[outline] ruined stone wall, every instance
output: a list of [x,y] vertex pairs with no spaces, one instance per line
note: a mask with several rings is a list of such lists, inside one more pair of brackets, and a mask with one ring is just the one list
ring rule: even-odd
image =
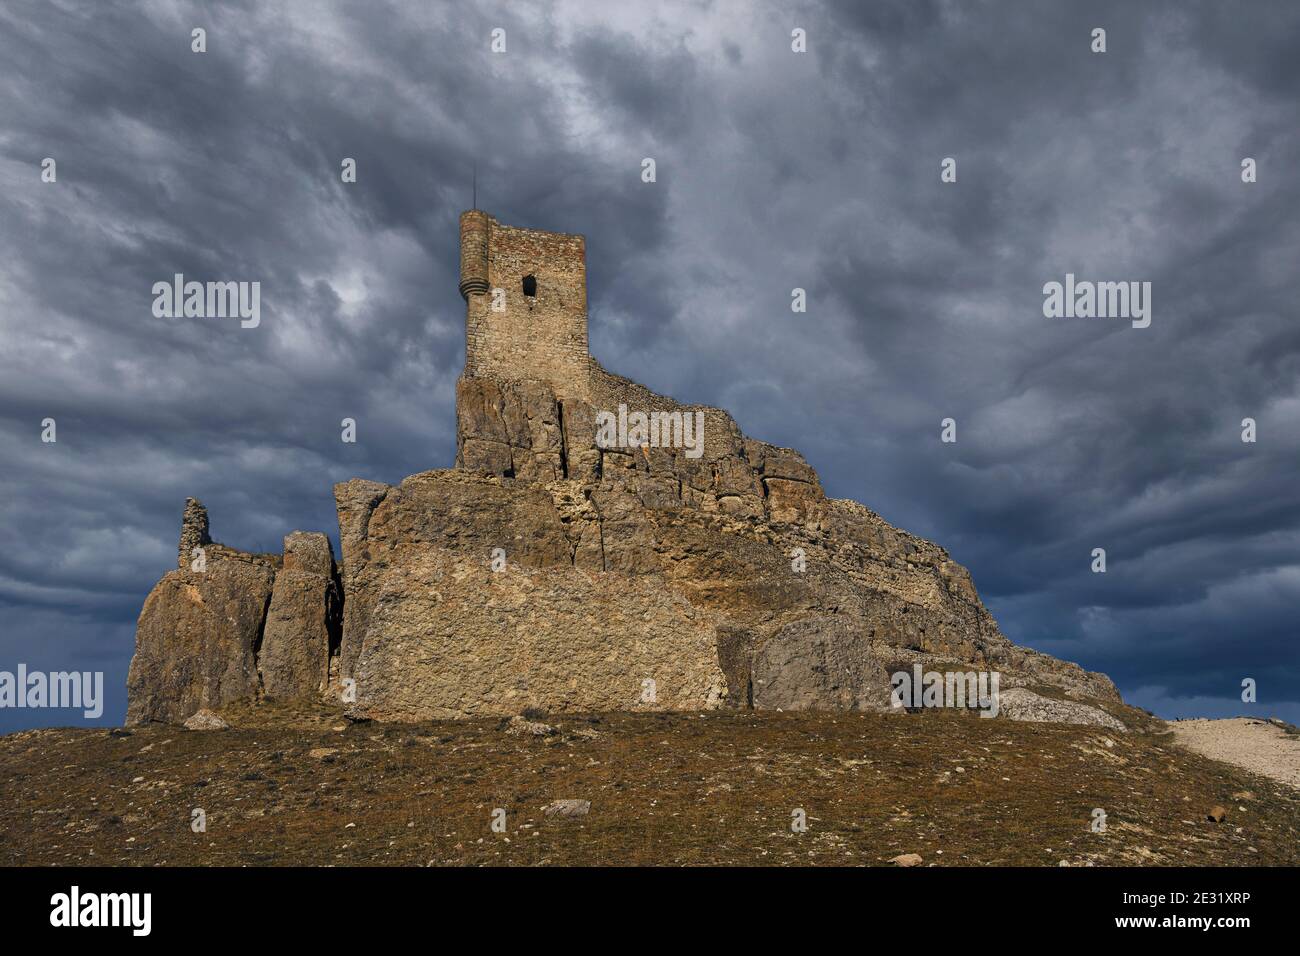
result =
[[593,357],[590,361],[591,369],[591,405],[594,413],[605,411],[617,414],[619,404],[625,404],[629,411],[648,413],[656,411],[702,412],[704,417],[704,446],[701,460],[710,462],[738,454],[743,444],[743,435],[732,417],[725,411],[715,407],[700,405],[687,405],[657,393],[627,378],[608,372]]
[[[535,380],[548,383],[562,399],[585,399],[589,392],[585,243],[582,236],[547,232],[504,225],[483,213],[475,211],[462,215],[462,292],[467,302],[467,327],[466,374],[494,377],[506,381]],[[479,293],[479,251],[485,231],[487,289]],[[493,311],[494,291],[500,288],[504,296],[504,311]],[[524,280],[528,276],[535,277],[535,295],[525,295]]]

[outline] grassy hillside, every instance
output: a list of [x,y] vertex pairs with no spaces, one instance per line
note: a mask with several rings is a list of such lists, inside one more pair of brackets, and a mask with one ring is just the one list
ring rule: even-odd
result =
[[[546,719],[557,732],[543,736],[508,734],[501,720],[393,725],[348,722],[335,711],[264,704],[224,712],[234,729],[199,733],[162,725],[123,730],[38,730],[0,737],[0,864],[632,865],[663,864],[882,865],[900,853],[920,853],[926,865],[1272,865],[1300,863],[1300,792],[1177,748],[1154,722],[1141,733],[1119,734],[1081,727],[1011,722],[945,712],[908,715],[801,713],[624,714]],[[545,816],[542,807],[564,797],[591,801],[590,813],[572,820]],[[495,808],[506,810],[506,833],[490,831]],[[194,807],[206,812],[206,833],[190,829]],[[1094,807],[1106,812],[1105,833],[1090,829]],[[806,813],[807,832],[792,832],[792,812]],[[1227,820],[1211,823],[1206,814],[1218,804],[1227,809]]]

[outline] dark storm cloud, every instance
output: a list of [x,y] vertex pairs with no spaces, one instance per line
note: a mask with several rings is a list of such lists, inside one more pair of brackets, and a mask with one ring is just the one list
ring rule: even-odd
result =
[[[329,485],[356,476],[388,481],[452,462],[454,381],[464,357],[455,229],[477,163],[480,203],[504,221],[587,235],[592,349],[604,365],[682,399],[725,405],[751,434],[804,450],[834,495],[858,498],[896,524],[939,541],[964,563],[1010,637],[1112,674],[1130,699],[1166,714],[1237,712],[1240,679],[1258,679],[1264,710],[1300,719],[1295,616],[1300,603],[1300,502],[1294,476],[1300,437],[1300,337],[1296,330],[1300,10],[1289,4],[845,3],[784,12],[776,4],[228,5],[12,3],[0,9],[0,444],[0,604],[5,616],[0,665],[106,669],[110,719],[120,719],[134,618],[149,587],[172,563],[184,496],[205,500],[219,541],[271,551],[292,528],[337,530]],[[262,282],[262,326],[245,331],[234,320],[155,320],[150,287],[174,275]],[[1153,282],[1153,324],[1043,318],[1041,287],[1065,275]],[[0,729],[74,716],[0,713]],[[1259,444],[1239,442],[1241,418],[1259,420]],[[1241,157],[1259,160],[1259,183],[1240,183]],[[940,184],[939,161],[957,158],[958,184]],[[1108,574],[1088,572],[1092,548],[1107,548]],[[957,419],[958,444],[939,443],[939,421]],[[339,442],[341,418],[358,420],[358,444]],[[808,290],[809,313],[790,313],[791,288]],[[38,441],[42,418],[58,420],[58,444]],[[342,157],[357,158],[358,183],[339,182]],[[1094,26],[1108,29],[1108,53],[1088,51]],[[44,156],[58,160],[58,184],[39,182]],[[208,53],[189,52],[194,26],[208,29]],[[789,51],[794,26],[808,30],[809,53]],[[506,29],[507,54],[488,52],[492,28]],[[642,158],[657,160],[658,183],[640,182]]]

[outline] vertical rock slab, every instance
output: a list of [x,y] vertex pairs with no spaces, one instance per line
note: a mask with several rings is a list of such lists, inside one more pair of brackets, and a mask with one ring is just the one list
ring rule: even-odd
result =
[[344,597],[342,634],[340,654],[340,677],[351,677],[363,640],[373,595],[370,589],[363,586],[364,571],[371,558],[368,538],[370,521],[377,507],[392,489],[385,484],[358,478],[333,486],[339,523]]
[[264,692],[269,696],[283,699],[304,698],[318,696],[328,685],[331,649],[337,647],[341,631],[342,597],[336,579],[332,548],[327,536],[321,533],[295,532],[285,537],[283,565],[274,582],[258,663]]
[[600,478],[601,455],[595,440],[597,429],[595,411],[589,403],[574,399],[559,404],[564,446],[564,471],[567,478],[588,484],[596,484]]

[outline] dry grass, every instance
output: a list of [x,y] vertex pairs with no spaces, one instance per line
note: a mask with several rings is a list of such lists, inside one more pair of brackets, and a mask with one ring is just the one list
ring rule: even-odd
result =
[[[1011,722],[950,713],[915,715],[776,713],[634,714],[547,718],[560,732],[550,737],[510,736],[496,719],[409,725],[350,724],[335,712],[266,704],[226,711],[235,730],[201,733],[157,725],[130,730],[42,730],[0,737],[0,864],[259,865],[665,865],[684,864],[879,865],[906,851],[939,865],[1215,865],[1296,865],[1300,858],[1300,793],[1174,747],[1167,736],[1113,734],[1088,728]],[[590,799],[590,815],[576,820],[547,819],[540,809],[555,798]],[[490,832],[491,813],[498,806],[507,810],[507,833]],[[191,832],[191,809],[207,811],[207,833]],[[1218,803],[1230,809],[1225,823],[1210,823],[1205,812]],[[1095,806],[1108,814],[1105,834],[1089,829]],[[808,831],[792,833],[791,813],[806,810]]]

